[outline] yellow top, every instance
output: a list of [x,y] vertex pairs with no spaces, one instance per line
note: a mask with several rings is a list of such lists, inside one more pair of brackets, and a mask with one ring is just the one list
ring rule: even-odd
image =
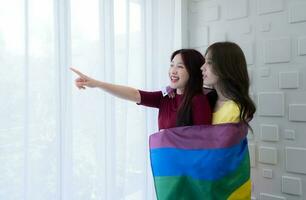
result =
[[[238,122],[240,121],[239,114],[240,116],[240,111],[239,107],[234,101],[230,100],[228,100],[215,112],[213,114],[212,124],[233,123]],[[250,200],[251,198],[251,181],[249,178],[245,183],[235,190],[227,199],[228,200]]]
[[239,115],[240,117],[240,110],[238,106],[234,101],[230,100],[229,100],[225,102],[224,103],[217,111],[213,113],[212,120],[212,124],[233,123],[241,121],[240,120]]

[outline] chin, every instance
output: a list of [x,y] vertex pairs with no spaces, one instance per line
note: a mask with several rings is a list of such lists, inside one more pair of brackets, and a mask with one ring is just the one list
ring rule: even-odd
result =
[[173,89],[177,89],[177,86],[176,86],[171,83],[170,84],[169,86]]

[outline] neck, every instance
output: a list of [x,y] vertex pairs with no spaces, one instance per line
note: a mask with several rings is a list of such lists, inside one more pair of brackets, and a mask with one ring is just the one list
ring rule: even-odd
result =
[[217,101],[221,102],[226,101],[230,100],[229,99],[223,95],[221,91],[219,90],[221,89],[215,88],[216,91],[218,96]]
[[176,91],[177,94],[182,95],[184,91],[185,90],[181,89],[177,88]]

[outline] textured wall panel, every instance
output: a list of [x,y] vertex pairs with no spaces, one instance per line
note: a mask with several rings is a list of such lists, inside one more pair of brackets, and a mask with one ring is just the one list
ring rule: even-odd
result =
[[295,89],[299,87],[299,72],[295,71],[291,72],[280,72],[279,75],[279,88],[284,89]]
[[292,23],[305,22],[306,20],[306,11],[305,13],[306,8],[306,4],[304,3],[302,4],[295,4],[290,6],[289,13],[289,22]]
[[262,67],[261,69],[260,67],[260,77],[269,77],[270,75],[270,68],[266,67]]
[[265,193],[260,193],[260,200],[286,200],[286,198],[281,196],[274,195]]
[[262,141],[277,141],[279,140],[279,136],[278,125],[271,125],[267,124],[264,124],[260,125],[261,129],[261,133],[260,137]]
[[284,94],[275,92],[276,93],[258,93],[258,112],[260,116],[284,116]]
[[276,12],[283,11],[284,7],[284,0],[257,0],[258,5],[257,10],[258,14],[267,14]]
[[214,7],[209,7],[205,8],[203,12],[204,12],[204,20],[207,21],[214,21],[219,20],[219,15],[220,17],[219,10],[219,6],[212,6]]
[[227,34],[223,32],[219,32],[215,31],[216,32],[210,32],[210,44],[217,42],[224,41],[228,40],[227,39]]
[[197,13],[198,11],[199,3],[195,2],[191,2],[193,3],[189,4],[189,9],[190,13]]
[[289,62],[291,57],[291,43],[290,38],[284,37],[286,38],[282,38],[267,40],[265,42],[264,51],[265,63],[276,63]]
[[285,129],[284,132],[284,138],[288,140],[295,140],[295,130],[289,129]]
[[306,122],[306,104],[290,104],[289,107],[289,120],[291,121]]
[[229,19],[236,19],[243,18],[248,16],[248,0],[233,0],[229,1],[226,1],[226,18]]
[[256,145],[254,144],[249,144],[248,147],[249,147],[250,161],[251,167],[255,167],[256,163]]
[[190,46],[194,48],[195,47],[207,46],[208,45],[209,37],[209,32],[208,27],[201,27],[197,28],[193,31],[190,34]]
[[277,149],[273,147],[266,147],[263,146],[259,147],[259,162],[269,164],[277,164]]
[[[250,94],[256,105],[257,110],[251,125],[254,130],[254,134],[248,134],[249,144],[250,160],[252,168],[252,199],[275,200],[283,199],[294,200],[306,200],[306,168],[304,163],[306,151],[297,151],[286,160],[286,154],[291,154],[293,150],[286,151],[286,145],[297,149],[306,148],[306,112],[305,108],[306,100],[306,0],[200,0],[196,3],[192,0],[190,3],[198,13],[191,13],[188,19],[191,35],[200,26],[208,27],[209,34],[204,31],[201,35],[208,39],[209,44],[219,41],[234,41],[243,49],[247,62],[251,81]],[[290,192],[290,187],[282,191],[282,176],[294,176],[301,179],[302,195],[298,196],[296,191]],[[205,45],[198,48],[203,50],[208,47]],[[293,183],[289,181],[289,185]]]
[[306,37],[302,37],[298,39],[298,55],[303,56],[301,55],[306,55]]
[[282,176],[282,192],[285,193],[295,195],[301,195],[302,193],[302,183],[301,178],[292,177],[288,176]]
[[264,168],[262,172],[263,177],[270,179],[274,178],[273,177],[273,170],[271,169],[266,169]]
[[288,147],[287,146],[285,150],[286,164],[286,170],[289,172],[301,173],[306,174],[306,148]]
[[271,29],[271,23],[267,22],[263,22],[261,25],[261,27],[260,27],[262,32],[269,32]]

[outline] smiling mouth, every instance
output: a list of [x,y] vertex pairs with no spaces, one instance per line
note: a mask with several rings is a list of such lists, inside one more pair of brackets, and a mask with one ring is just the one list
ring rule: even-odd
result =
[[172,83],[175,83],[179,81],[179,79],[180,78],[171,76],[170,79]]

